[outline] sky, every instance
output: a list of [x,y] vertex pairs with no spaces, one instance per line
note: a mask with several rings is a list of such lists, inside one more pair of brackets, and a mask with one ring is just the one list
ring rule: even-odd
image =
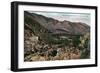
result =
[[90,25],[90,14],[88,13],[76,13],[62,12],[46,12],[40,11],[42,12],[38,11],[29,11],[30,13],[34,13],[46,16],[47,17],[53,18],[60,21],[64,21],[65,20],[74,22],[78,22],[87,23],[85,24]]

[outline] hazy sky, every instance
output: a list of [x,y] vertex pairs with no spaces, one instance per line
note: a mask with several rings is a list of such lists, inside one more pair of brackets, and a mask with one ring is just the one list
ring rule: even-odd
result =
[[34,13],[43,15],[47,17],[50,17],[56,19],[60,21],[64,21],[65,20],[75,22],[82,22],[87,24],[90,25],[90,14],[86,13],[76,13],[62,12],[47,12],[33,11],[29,11],[30,13]]

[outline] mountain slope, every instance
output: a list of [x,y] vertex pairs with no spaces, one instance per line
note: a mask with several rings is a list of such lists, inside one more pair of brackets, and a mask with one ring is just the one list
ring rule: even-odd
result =
[[55,19],[51,18],[41,15],[34,13],[30,13],[25,11],[25,13],[24,11],[25,15],[29,16],[36,22],[37,22],[42,26],[49,31],[53,33],[58,33],[56,34],[63,33],[64,33],[72,35],[83,35],[90,31],[90,28],[87,24],[79,22],[71,22],[66,20],[64,21],[59,21]]

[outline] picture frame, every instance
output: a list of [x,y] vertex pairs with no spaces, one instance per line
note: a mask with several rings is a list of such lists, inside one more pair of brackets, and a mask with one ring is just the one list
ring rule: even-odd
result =
[[[74,5],[64,4],[43,3],[29,2],[23,2],[13,1],[15,2],[11,2],[11,71],[30,71],[41,70],[60,69],[72,68],[91,67],[96,67],[97,65],[97,6]],[[44,48],[42,48],[46,46],[48,47]],[[65,55],[65,56],[62,55],[66,54]]]

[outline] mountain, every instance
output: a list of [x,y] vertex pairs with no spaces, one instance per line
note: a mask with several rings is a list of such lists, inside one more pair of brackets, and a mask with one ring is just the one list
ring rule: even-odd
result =
[[34,13],[30,13],[26,11],[24,13],[24,26],[25,24],[24,29],[24,31],[25,35],[24,33],[25,38],[24,36],[25,41],[30,41],[28,40],[33,41],[28,38],[38,38],[38,40],[43,42],[47,44],[59,44],[64,45],[69,43],[71,39],[72,40],[75,41],[72,39],[78,38],[79,40],[80,36],[87,34],[88,32],[89,34],[90,28],[87,24],[79,22],[71,22],[66,20],[64,21],[59,21],[53,18],[51,18],[41,15]]
[[[26,17],[30,17],[28,18],[33,19],[31,20],[39,24],[39,26],[40,26],[44,29],[49,32],[52,32],[54,34],[63,34],[61,33],[72,35],[83,35],[90,31],[90,26],[87,25],[87,24],[79,22],[71,22],[66,20],[62,21],[57,20],[53,18],[51,18],[38,14],[34,13],[30,13],[26,11],[24,12],[25,16]],[[31,24],[31,21],[30,22]]]

